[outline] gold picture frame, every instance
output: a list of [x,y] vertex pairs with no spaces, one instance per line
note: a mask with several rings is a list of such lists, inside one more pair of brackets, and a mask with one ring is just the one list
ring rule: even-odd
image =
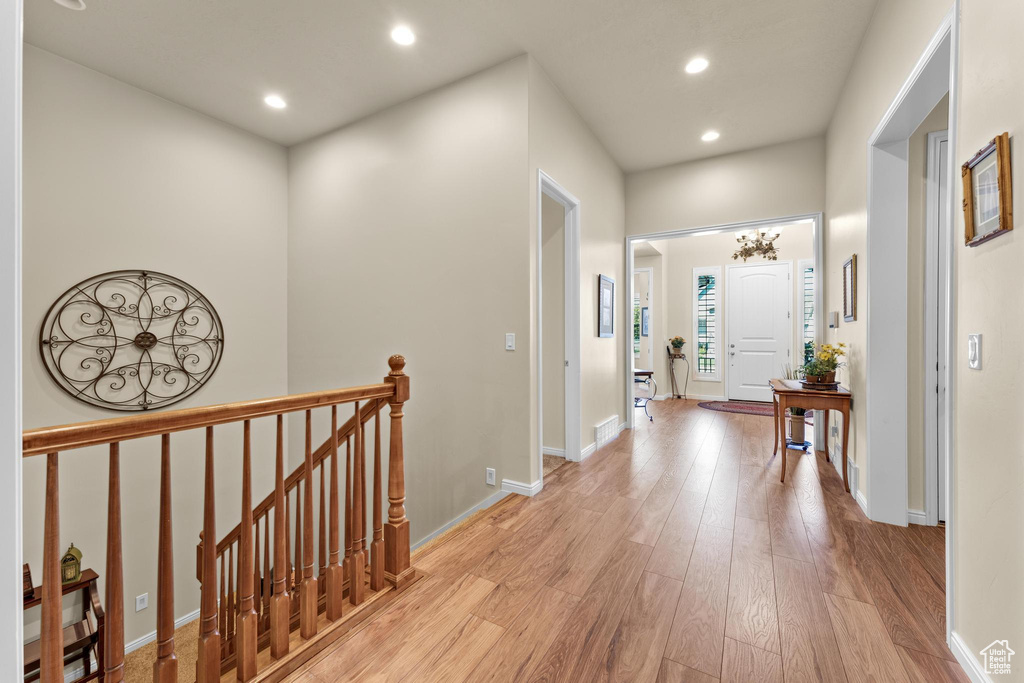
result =
[[1005,132],[992,140],[962,166],[963,198],[963,207],[965,227],[965,245],[974,247],[1013,229],[1012,212],[1012,185],[1009,134]]
[[851,322],[856,321],[856,311],[857,271],[857,257],[855,253],[843,265],[843,314],[845,322]]

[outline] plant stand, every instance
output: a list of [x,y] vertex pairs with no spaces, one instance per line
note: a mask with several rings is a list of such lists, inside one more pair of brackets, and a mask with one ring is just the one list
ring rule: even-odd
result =
[[[689,365],[687,357],[684,353],[674,353],[672,347],[668,345],[667,349],[670,365],[670,374],[673,398],[686,398],[686,393],[688,384],[689,370]],[[678,391],[678,387],[674,369],[674,364],[677,359],[686,363],[686,373],[684,376],[684,387],[681,395]]]

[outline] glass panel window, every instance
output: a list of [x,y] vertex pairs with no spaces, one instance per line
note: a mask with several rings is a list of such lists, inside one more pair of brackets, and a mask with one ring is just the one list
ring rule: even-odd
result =
[[720,374],[720,342],[718,308],[720,269],[716,268],[694,268],[694,306],[695,370],[698,377],[717,380]]

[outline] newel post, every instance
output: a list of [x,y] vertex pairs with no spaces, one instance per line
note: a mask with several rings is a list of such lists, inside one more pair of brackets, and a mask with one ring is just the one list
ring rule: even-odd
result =
[[388,360],[391,370],[383,381],[393,384],[395,389],[394,395],[389,399],[391,424],[390,439],[388,495],[389,501],[388,521],[383,530],[385,550],[385,578],[399,589],[413,577],[410,562],[410,543],[409,522],[405,515],[405,492],[403,434],[402,430],[403,406],[409,397],[409,377],[404,373],[405,359],[400,355],[393,355]]

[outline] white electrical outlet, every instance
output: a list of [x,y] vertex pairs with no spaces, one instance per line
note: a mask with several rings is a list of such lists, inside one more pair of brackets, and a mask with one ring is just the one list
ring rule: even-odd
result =
[[144,594],[137,596],[135,600],[135,611],[139,612],[148,608],[148,593],[144,593]]
[[486,484],[491,486],[495,485],[496,481],[496,473],[494,468],[486,468]]

